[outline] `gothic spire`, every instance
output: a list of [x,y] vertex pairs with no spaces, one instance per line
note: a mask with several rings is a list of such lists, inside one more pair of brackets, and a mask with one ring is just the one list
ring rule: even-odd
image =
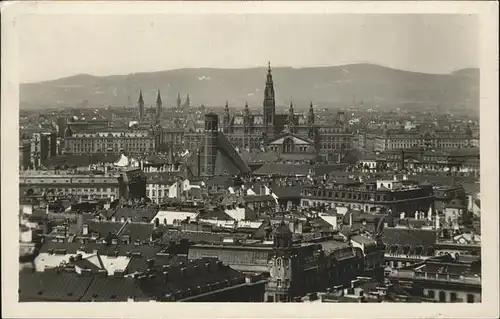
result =
[[140,90],[140,92],[138,102],[139,104],[143,104],[144,102],[142,92],[142,90]]
[[156,103],[160,105],[162,104],[161,93],[160,94],[160,89],[158,89],[157,96],[157,98]]
[[272,76],[272,72],[270,62],[269,60],[268,65],[268,70],[267,77],[267,81],[266,81],[269,86],[270,83],[271,85],[273,81]]
[[181,106],[181,98],[180,93],[178,93],[176,106],[178,107],[176,108],[180,108]]

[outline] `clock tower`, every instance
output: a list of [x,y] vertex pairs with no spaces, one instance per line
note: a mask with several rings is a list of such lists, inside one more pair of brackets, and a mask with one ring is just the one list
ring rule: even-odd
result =
[[292,243],[292,233],[283,220],[275,229],[273,233],[274,249],[273,255],[269,262],[268,267],[270,275],[269,279],[266,285],[265,294],[265,302],[290,302],[294,296],[293,291],[293,278],[296,273],[296,268],[297,264],[296,257],[293,252]]

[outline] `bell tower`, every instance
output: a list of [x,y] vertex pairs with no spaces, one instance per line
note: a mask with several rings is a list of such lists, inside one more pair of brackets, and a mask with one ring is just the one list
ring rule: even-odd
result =
[[229,133],[230,131],[230,119],[231,121],[230,115],[228,103],[228,101],[227,100],[225,106],[224,110],[223,125],[223,132],[225,133]]
[[263,107],[263,111],[264,129],[267,137],[271,137],[274,135],[275,119],[275,97],[274,86],[271,69],[270,63],[269,61],[265,88],[264,95]]
[[295,117],[293,105],[293,104],[292,100],[290,103],[289,110],[288,114],[287,119],[289,130],[289,132],[293,134],[295,130],[294,125],[295,127]]
[[163,109],[161,108],[163,107],[160,90],[158,89],[157,95],[156,106],[156,116],[157,120],[159,120],[162,114]]
[[313,104],[311,101],[310,105],[309,110],[307,117],[308,135],[309,138],[312,139],[315,137],[314,130],[314,123],[315,117],[313,108]]

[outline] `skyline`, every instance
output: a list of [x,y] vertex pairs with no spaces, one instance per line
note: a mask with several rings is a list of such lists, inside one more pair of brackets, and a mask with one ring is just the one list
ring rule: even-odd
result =
[[[99,76],[120,75],[190,68],[242,69],[267,66],[267,62],[271,61],[273,67],[288,67],[297,68],[334,66],[361,63],[369,63],[408,71],[439,74],[448,73],[461,69],[478,67],[478,31],[477,19],[474,15],[372,14],[335,14],[241,15],[190,15],[92,16],[88,15],[54,16],[40,15],[22,16],[19,20],[19,74],[21,83],[47,81],[80,74]],[[352,36],[346,37],[346,31]]]

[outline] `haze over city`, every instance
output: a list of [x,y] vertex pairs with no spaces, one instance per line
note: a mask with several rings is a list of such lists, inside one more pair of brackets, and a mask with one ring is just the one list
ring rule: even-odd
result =
[[270,59],[275,67],[284,66],[296,67],[329,66],[365,62],[400,69],[428,73],[447,73],[463,68],[478,67],[478,55],[477,40],[478,28],[477,17],[470,15],[361,15],[332,14],[324,15],[267,15],[118,15],[114,16],[104,15],[31,15],[23,16],[18,19],[19,37],[19,74],[21,83],[49,80],[82,73],[102,76],[198,67],[233,68],[263,67]]

